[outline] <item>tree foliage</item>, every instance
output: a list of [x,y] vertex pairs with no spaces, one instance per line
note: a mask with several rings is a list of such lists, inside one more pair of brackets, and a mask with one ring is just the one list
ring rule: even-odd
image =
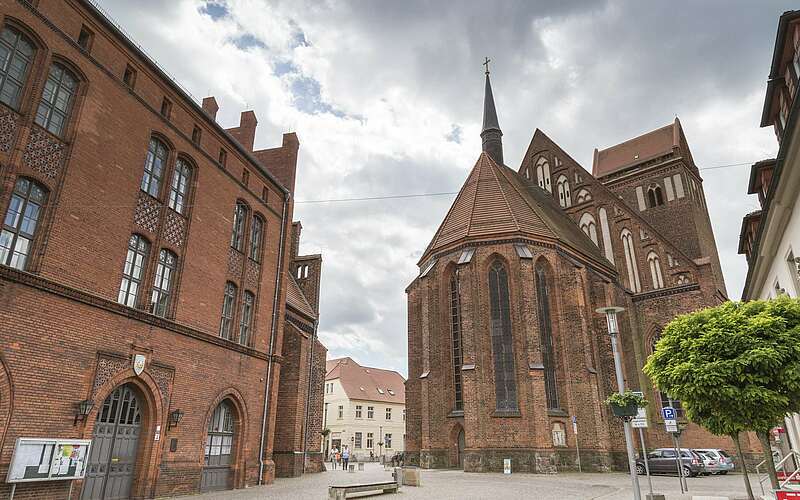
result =
[[644,371],[659,390],[681,400],[688,418],[719,435],[732,435],[742,431],[765,431],[781,423],[785,414],[800,409],[800,301],[783,296],[769,301],[731,302],[678,317],[666,326],[653,354],[648,359]]

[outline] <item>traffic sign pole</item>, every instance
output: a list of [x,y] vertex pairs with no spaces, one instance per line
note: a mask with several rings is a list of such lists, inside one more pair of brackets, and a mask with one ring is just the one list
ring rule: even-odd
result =
[[643,456],[648,483],[650,493],[649,498],[653,499],[653,489],[649,466],[647,451],[643,433],[642,426],[638,428],[640,440],[642,448]]
[[580,455],[578,434],[577,427],[577,417],[573,415],[572,420],[573,430],[575,438],[576,450],[577,459],[579,472],[580,474],[582,471],[581,460]]

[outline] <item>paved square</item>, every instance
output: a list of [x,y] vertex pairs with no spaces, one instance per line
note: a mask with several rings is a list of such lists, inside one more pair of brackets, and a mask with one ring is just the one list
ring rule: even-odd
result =
[[[486,499],[587,500],[591,499],[614,500],[631,500],[630,476],[620,473],[571,473],[548,475],[518,473],[507,476],[499,473],[466,473],[456,470],[422,470],[422,487],[402,487],[397,495],[383,495],[388,500],[395,498],[422,499]],[[339,470],[330,470],[324,473],[307,475],[301,478],[277,479],[273,485],[232,491],[211,493],[189,497],[198,499],[243,500],[268,498],[273,499],[326,499],[328,485],[335,485],[391,480],[391,473],[378,464],[366,464],[365,471],[352,473]],[[665,494],[668,500],[688,500],[699,497],[741,498],[745,496],[742,477],[738,473],[725,476],[712,476],[687,479],[690,491],[689,495],[681,495],[677,476],[653,476],[654,491]],[[648,492],[646,477],[640,476],[643,499]],[[755,476],[751,475],[754,488],[758,488]]]

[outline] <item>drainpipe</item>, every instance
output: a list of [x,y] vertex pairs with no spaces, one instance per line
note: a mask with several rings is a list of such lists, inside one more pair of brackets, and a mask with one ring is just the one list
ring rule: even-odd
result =
[[265,386],[265,394],[259,452],[259,474],[258,485],[263,484],[264,460],[264,452],[266,437],[266,430],[269,407],[274,350],[274,343],[276,334],[278,317],[280,292],[283,273],[284,243],[286,228],[286,220],[288,205],[292,193],[287,193],[284,199],[281,220],[280,242],[273,305],[272,321],[268,354],[267,380]]
[[303,462],[302,473],[305,474],[306,470],[306,457],[308,433],[308,421],[310,409],[310,402],[312,383],[313,365],[314,355],[313,357],[317,333],[318,320],[315,320],[311,341],[311,346],[309,360],[308,380],[303,427],[304,430],[303,435]]

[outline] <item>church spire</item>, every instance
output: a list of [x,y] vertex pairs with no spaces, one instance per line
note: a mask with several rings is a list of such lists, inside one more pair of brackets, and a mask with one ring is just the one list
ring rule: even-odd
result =
[[486,67],[485,94],[483,116],[483,126],[481,134],[482,142],[482,150],[488,154],[495,162],[501,165],[503,164],[502,131],[500,130],[490,82],[488,66],[490,59],[486,58],[484,64]]

